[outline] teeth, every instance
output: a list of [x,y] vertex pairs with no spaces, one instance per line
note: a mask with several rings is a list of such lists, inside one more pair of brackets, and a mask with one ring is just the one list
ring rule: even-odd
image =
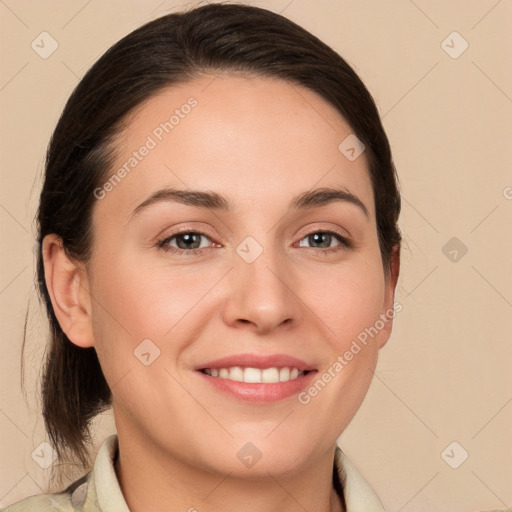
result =
[[[261,383],[262,381],[262,371],[258,369],[252,368],[245,368],[245,370],[243,370],[243,381],[249,383]],[[231,376],[231,371],[230,374]]]
[[240,367],[233,367],[229,370],[229,374],[228,379],[230,380],[243,382],[244,380],[244,372],[242,368]]
[[280,374],[278,368],[269,368],[261,371],[261,382],[266,383],[275,383],[280,381]]
[[274,367],[263,369],[248,367],[243,368],[238,366],[233,367],[216,369],[204,369],[203,372],[213,377],[235,381],[249,383],[273,383],[284,382],[295,379],[305,374],[305,372],[296,368],[284,367],[282,368]]

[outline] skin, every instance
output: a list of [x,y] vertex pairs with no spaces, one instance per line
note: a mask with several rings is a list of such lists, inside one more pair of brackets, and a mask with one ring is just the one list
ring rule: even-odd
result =
[[[214,359],[238,353],[289,354],[310,363],[321,374],[349,349],[354,338],[392,308],[399,266],[399,252],[393,253],[391,273],[384,272],[378,243],[373,195],[364,153],[351,163],[337,147],[353,131],[335,109],[312,91],[274,79],[245,77],[231,74],[199,79],[164,90],[139,107],[116,142],[117,159],[112,171],[117,170],[171,112],[194,97],[199,104],[119,183],[95,204],[93,220],[94,240],[91,260],[84,266],[69,260],[53,234],[45,238],[43,246],[47,283],[58,320],[71,341],[81,347],[95,347],[113,395],[113,407],[121,451],[116,470],[128,505],[133,512],[171,509],[209,511],[290,511],[302,508],[312,512],[343,510],[331,483],[335,443],[360,406],[369,387],[379,350],[390,336],[392,320],[305,406],[294,396],[272,403],[253,403],[235,399],[205,383],[193,368]],[[166,187],[218,192],[233,204],[229,213],[162,200],[132,216],[134,209],[156,191]],[[368,217],[358,206],[342,200],[314,208],[288,211],[289,202],[304,191],[325,187],[344,188],[359,198],[368,210]],[[201,241],[202,253],[193,255],[165,252],[157,243],[180,229],[207,234]],[[333,237],[330,252],[308,239],[308,235],[335,229],[353,243],[349,249]],[[148,337],[162,351],[149,367],[133,356],[137,346]],[[254,238],[264,251],[253,263],[247,263],[235,250],[248,235]],[[263,454],[251,469],[242,464],[236,453],[249,441]]]

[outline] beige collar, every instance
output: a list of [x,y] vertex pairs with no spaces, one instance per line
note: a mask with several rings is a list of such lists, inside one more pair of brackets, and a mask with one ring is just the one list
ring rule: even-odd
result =
[[[107,438],[102,445],[97,455],[93,470],[89,475],[86,482],[74,489],[72,499],[74,505],[78,510],[81,504],[83,512],[130,512],[122,494],[116,475],[113,462],[118,448],[118,436],[114,434]],[[385,512],[383,506],[374,492],[359,472],[342,451],[339,447],[337,447],[334,462],[344,495],[346,504],[347,512]]]

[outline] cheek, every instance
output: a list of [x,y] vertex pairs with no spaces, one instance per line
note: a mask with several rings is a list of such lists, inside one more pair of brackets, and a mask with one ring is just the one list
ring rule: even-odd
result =
[[303,281],[302,293],[312,310],[323,323],[325,336],[324,340],[322,366],[314,383],[300,398],[301,402],[316,413],[326,407],[333,412],[333,428],[343,429],[357,411],[369,388],[378,357],[378,338],[383,333],[380,318],[383,309],[385,294],[385,280],[379,252],[343,264],[335,268],[326,265],[324,269],[315,269],[314,278]]
[[[205,305],[201,300],[218,280],[218,272],[199,271],[193,266],[184,266],[180,268],[172,268],[161,261],[149,264],[146,258],[131,254],[127,251],[115,254],[115,259],[105,251],[98,251],[93,269],[91,283],[93,329],[96,349],[108,382],[116,382],[129,371],[139,373],[143,368],[136,356],[145,347],[159,356],[156,366],[176,360],[203,325],[196,312]],[[108,266],[100,262],[109,262]]]
[[303,283],[303,295],[307,297],[312,310],[320,317],[330,334],[329,338],[334,349],[338,352],[346,350],[352,340],[356,338],[362,332],[374,325],[378,319],[383,307],[385,294],[385,281],[382,267],[378,259],[370,257],[349,265],[341,265],[336,268],[326,266],[322,269],[317,269],[311,279]]
[[123,338],[129,333],[133,340],[148,338],[162,339],[183,319],[216,280],[210,275],[195,271],[190,267],[180,269],[167,267],[161,261],[154,265],[149,265],[141,258],[118,255],[115,263],[107,269],[100,269],[95,275],[93,291],[98,303],[94,312],[98,320],[106,323],[105,327],[120,332]]
[[[169,361],[176,359],[183,347],[173,328],[185,314],[194,300],[194,295],[188,288],[179,285],[176,275],[153,268],[145,267],[133,258],[118,254],[115,261],[98,253],[97,261],[109,261],[109,265],[98,265],[94,267],[91,291],[93,328],[96,349],[103,372],[112,391],[115,403],[135,418],[145,417],[150,418],[154,411],[148,410],[149,404],[158,404],[161,399],[160,390],[169,389],[176,403],[182,403],[186,397],[179,395],[179,388],[173,385],[167,372]],[[163,342],[173,336],[173,344]],[[192,290],[200,284],[194,282]]]

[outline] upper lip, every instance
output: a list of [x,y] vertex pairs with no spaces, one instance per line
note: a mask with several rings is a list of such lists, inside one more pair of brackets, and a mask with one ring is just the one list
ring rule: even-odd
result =
[[197,370],[202,370],[207,368],[211,369],[216,368],[216,369],[233,367],[237,366],[242,367],[249,367],[262,369],[274,367],[286,367],[297,368],[298,370],[309,371],[316,369],[302,360],[295,357],[284,354],[263,355],[244,353],[242,354],[237,354],[217,359],[200,365],[195,368]]

